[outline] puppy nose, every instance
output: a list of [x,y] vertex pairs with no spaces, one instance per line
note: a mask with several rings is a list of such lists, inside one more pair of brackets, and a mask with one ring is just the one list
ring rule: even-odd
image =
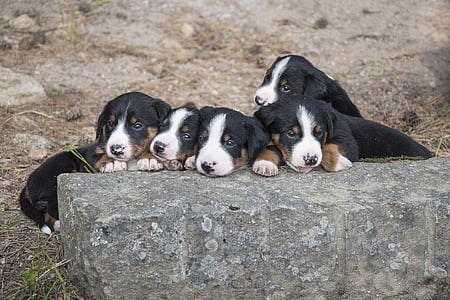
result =
[[153,149],[154,147],[155,152],[160,153],[164,152],[166,144],[163,143],[159,141],[155,141]]
[[209,172],[213,171],[214,165],[217,163],[212,162],[204,161],[201,164],[201,168],[207,173],[211,173]]
[[259,105],[261,105],[263,102],[263,100],[260,96],[256,95],[255,94],[254,101]]
[[315,165],[317,163],[318,159],[317,155],[312,155],[311,157],[308,153],[308,155],[304,157],[305,165],[308,166]]
[[124,149],[122,145],[118,144],[114,144],[110,146],[110,150],[113,155],[115,156],[119,156],[124,154]]

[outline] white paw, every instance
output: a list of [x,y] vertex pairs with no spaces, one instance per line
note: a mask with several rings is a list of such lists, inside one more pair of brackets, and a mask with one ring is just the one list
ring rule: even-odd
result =
[[192,156],[188,158],[187,158],[185,162],[184,167],[186,169],[195,169],[195,164],[196,156]]
[[61,231],[61,225],[59,220],[56,220],[53,226],[55,231],[61,232],[59,231]]
[[339,155],[337,164],[336,165],[335,171],[339,171],[353,167],[352,166],[352,162],[345,157],[341,155]]
[[163,169],[163,166],[158,160],[154,159],[140,159],[139,161],[138,159],[137,166],[138,170],[145,171],[154,171]]
[[265,160],[258,160],[253,163],[252,170],[257,174],[264,176],[273,176],[278,174],[278,169],[277,165],[272,162]]
[[51,230],[48,226],[44,224],[41,228],[41,230],[40,228],[41,232],[49,235],[51,234]]
[[109,173],[121,171],[126,171],[127,169],[127,163],[122,161],[112,161],[114,162],[109,162],[100,168],[100,171],[104,173]]

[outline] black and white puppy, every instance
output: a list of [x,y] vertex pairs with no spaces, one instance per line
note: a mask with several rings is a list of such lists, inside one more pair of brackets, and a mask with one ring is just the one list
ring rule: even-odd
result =
[[198,148],[195,163],[196,169],[202,174],[210,176],[224,176],[230,174],[235,170],[247,165],[252,162],[259,153],[270,141],[270,136],[261,123],[256,119],[245,115],[237,111],[227,108],[221,108],[205,107],[200,110],[201,122],[198,139]]
[[[172,170],[183,170],[185,167],[185,163],[188,159],[192,160],[195,155],[197,143],[198,132],[200,124],[200,114],[193,104],[188,104],[185,106],[172,110],[166,118],[162,122],[160,126],[159,132],[153,140],[150,146],[151,153],[161,160],[165,168]],[[192,168],[192,162],[188,161],[188,168]]]
[[95,143],[89,146],[76,149],[93,169],[92,171],[85,162],[69,151],[61,152],[49,158],[30,174],[26,184],[19,197],[20,206],[24,214],[35,221],[43,232],[49,234],[60,229],[57,199],[57,176],[63,173],[98,171],[109,172],[130,169],[140,169],[145,170],[161,168],[155,157],[150,154],[148,150],[151,142],[158,130],[160,121],[165,118],[170,109],[169,105],[165,102],[137,92],[132,92],[120,96],[108,102],[99,117],[97,127]]
[[396,130],[372,121],[346,115],[339,112],[324,102],[310,99],[301,95],[295,96],[284,96],[283,100],[258,110],[254,115],[269,129],[275,149],[266,148],[256,160],[253,166],[253,171],[258,174],[268,176],[277,174],[279,164],[283,161],[295,171],[306,173],[320,165],[327,171],[338,171],[352,167],[352,163],[362,158],[411,157],[431,158],[430,151],[406,135]]
[[[37,223],[42,232],[49,234],[53,231],[59,231],[60,229],[57,199],[57,176],[63,173],[86,172],[90,172],[89,166],[75,156],[72,152],[67,151],[56,154],[45,161],[29,175],[25,186],[22,190],[19,199],[20,206],[23,213]],[[90,166],[94,166],[96,162],[100,159],[102,155],[96,153],[97,143],[89,146],[75,149],[87,162]]]
[[102,172],[112,172],[126,170],[155,170],[162,169],[161,163],[149,152],[150,144],[158,132],[160,124],[166,117],[170,110],[170,105],[160,99],[156,99],[139,92],[133,92],[124,94],[107,103],[99,118],[97,128],[98,147],[96,151],[105,155],[97,162],[96,167]]
[[254,101],[259,105],[265,106],[278,101],[281,95],[301,95],[331,103],[332,106],[341,113],[357,117],[361,117],[360,112],[350,99],[345,91],[335,79],[320,70],[311,64],[308,60],[301,56],[293,55],[278,57],[272,65],[267,71],[262,84],[257,90],[254,97]]

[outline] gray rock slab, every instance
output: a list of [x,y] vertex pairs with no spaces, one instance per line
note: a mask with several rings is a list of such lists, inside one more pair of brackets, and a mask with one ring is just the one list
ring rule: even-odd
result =
[[0,106],[10,106],[21,105],[31,103],[39,103],[46,100],[47,96],[43,87],[39,82],[30,76],[14,72],[6,68],[0,67]]
[[250,170],[240,170],[225,178],[208,178],[193,171],[175,172],[165,171],[152,173],[130,172],[111,174],[63,174],[58,177],[59,205],[65,256],[72,261],[70,267],[75,280],[95,299],[361,299],[369,298],[398,299],[426,299],[448,295],[450,262],[450,158],[432,159],[424,161],[403,161],[384,164],[356,163],[352,169],[330,174],[320,170],[303,175],[284,168],[277,177],[265,178],[252,174]]

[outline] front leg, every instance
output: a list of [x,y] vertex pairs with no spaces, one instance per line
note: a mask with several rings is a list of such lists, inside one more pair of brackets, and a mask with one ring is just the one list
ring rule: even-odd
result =
[[325,144],[322,149],[322,155],[323,153],[321,165],[326,171],[333,172],[344,170],[352,167],[352,163],[345,155],[340,149],[340,147],[336,144]]
[[270,177],[268,176],[273,176],[277,175],[279,171],[278,166],[280,165],[282,158],[282,154],[274,145],[270,145],[265,147],[257,157],[253,163],[252,168],[253,172],[260,175]]
[[137,169],[141,171],[155,171],[163,169],[163,166],[159,160],[149,152],[147,152],[138,158],[137,165]]
[[104,155],[96,162],[95,167],[96,169],[103,173],[109,173],[128,170],[127,169],[127,163],[123,161],[118,161],[111,158],[106,155]]

